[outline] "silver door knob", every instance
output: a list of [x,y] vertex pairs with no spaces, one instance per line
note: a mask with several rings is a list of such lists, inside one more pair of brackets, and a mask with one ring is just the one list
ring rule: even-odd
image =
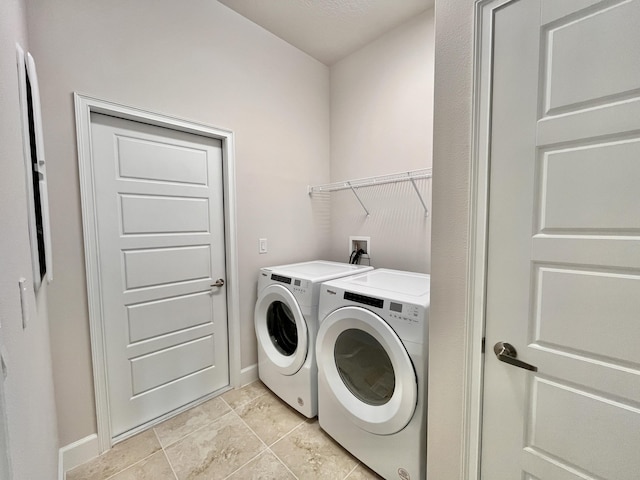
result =
[[223,279],[219,278],[221,279],[217,279],[211,286],[212,287],[220,287],[224,286],[225,283]]
[[517,359],[517,352],[515,348],[511,344],[504,342],[497,342],[494,346],[494,352],[497,358],[501,361],[517,367],[525,369],[530,371],[537,372],[537,367]]

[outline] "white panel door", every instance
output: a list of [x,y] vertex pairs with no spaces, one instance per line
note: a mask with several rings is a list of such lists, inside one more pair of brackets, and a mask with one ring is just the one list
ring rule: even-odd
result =
[[[515,0],[496,10],[493,17],[493,60],[485,367],[481,475],[485,480],[575,480],[579,479],[638,480],[640,473],[640,0]],[[493,348],[498,342],[508,342],[516,349],[517,359],[537,367],[537,373],[500,361]]]
[[100,275],[112,437],[118,437],[136,427],[229,385],[226,291],[224,286],[213,286],[216,280],[225,278],[224,222],[221,142],[218,140],[98,114],[91,114],[91,126],[94,163]]

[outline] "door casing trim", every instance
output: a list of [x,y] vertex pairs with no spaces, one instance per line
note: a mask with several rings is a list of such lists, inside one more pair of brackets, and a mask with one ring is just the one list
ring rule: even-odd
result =
[[480,480],[482,423],[483,376],[485,321],[488,230],[491,121],[494,17],[495,11],[517,0],[475,0],[474,11],[474,36],[471,149],[469,203],[469,245],[467,263],[467,311],[465,343],[465,352],[463,432],[463,441],[461,479]]
[[96,410],[97,432],[100,453],[110,450],[112,442],[107,384],[105,348],[98,254],[98,245],[91,130],[91,113],[97,113],[217,139],[222,142],[226,278],[230,386],[240,387],[241,372],[239,314],[239,292],[238,269],[234,136],[232,131],[166,115],[156,113],[95,98],[75,92],[74,97],[79,173],[82,213],[86,277]]

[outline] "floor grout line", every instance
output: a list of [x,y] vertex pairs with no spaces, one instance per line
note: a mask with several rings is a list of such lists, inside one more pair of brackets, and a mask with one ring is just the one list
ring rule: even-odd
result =
[[[246,421],[241,417],[237,411],[240,408],[269,393],[270,392],[265,392],[265,393],[256,397],[232,410],[240,420],[249,430],[265,447],[265,449],[261,451],[225,478],[227,479],[246,466],[258,457],[268,452],[276,458],[293,476],[297,480],[299,479],[282,460],[272,451],[270,447]],[[278,439],[271,444],[273,445],[297,428],[300,425],[298,425]]]
[[270,445],[270,447],[274,446],[286,437],[292,433],[296,430],[300,428],[307,423],[306,419],[305,421],[303,421],[298,425],[285,434]]
[[152,427],[153,432],[159,445],[160,445],[161,449],[164,449],[164,446],[161,440],[155,427],[156,426]]
[[[266,446],[266,450],[263,451],[259,454],[262,454],[267,451],[271,453],[285,468],[286,470],[290,472],[294,479],[299,480],[297,476],[288,466],[271,448],[272,445],[274,445],[305,423],[307,421],[303,420],[296,426],[269,445],[263,440],[243,418],[234,409],[234,411],[238,417],[253,434]],[[265,392],[264,394],[259,396],[252,400],[252,401],[265,395],[271,392]],[[242,469],[246,464],[241,467]],[[249,403],[248,401],[245,405]]]
[[164,448],[162,448],[162,451],[165,458],[175,478],[175,480],[179,480],[178,477],[178,476],[170,460]]
[[277,454],[270,449],[271,452],[276,459],[291,473],[296,480],[299,480],[298,477],[289,467]]
[[[228,415],[233,412],[233,408],[218,417],[202,425],[179,438],[166,445],[165,445],[159,440],[160,444],[163,449],[168,448],[183,440],[189,436],[209,426],[213,423]],[[157,431],[156,434],[157,436]]]
[[[297,425],[270,444],[267,444],[254,430],[239,414],[237,410],[250,403],[265,395],[269,394],[274,395],[272,392],[268,391],[263,394],[240,406],[233,410],[241,421],[245,424],[254,435],[259,438],[261,442],[265,444],[266,447],[270,449],[270,447],[274,445],[282,439],[298,428],[308,420],[306,418],[301,420],[300,424]],[[278,401],[282,402],[282,400],[274,396]],[[296,415],[299,415],[298,412],[295,412]]]
[[263,439],[246,423],[238,413],[234,410],[233,412],[237,417],[250,431],[265,447],[265,449],[268,449],[269,447]]
[[221,396],[219,398],[232,410],[234,410],[228,402]]
[[232,411],[236,416],[249,430],[262,444],[265,448],[259,452],[249,460],[242,465],[228,476],[224,478],[227,478],[243,468],[260,455],[269,450],[269,446],[263,440],[242,418],[234,408]]
[[[226,399],[222,398],[222,394],[219,398],[220,398],[233,410],[235,410],[242,407],[255,400],[267,394],[271,393],[265,385],[265,388],[267,390],[254,397],[240,404],[235,407],[232,407]],[[262,383],[258,380],[254,380],[256,381],[250,383],[243,387],[241,388],[245,388],[255,383],[259,382]],[[234,390],[229,390],[232,391]]]
[[343,480],[347,480],[350,475],[357,469],[360,464],[359,460],[354,467],[351,470],[344,478]]
[[307,422],[303,420],[300,424],[297,425],[287,432],[282,435],[281,437],[276,440],[270,445],[268,446],[270,447],[274,445],[278,442],[283,439],[289,435],[294,431],[303,425],[303,424]]
[[242,469],[261,455],[265,452],[268,451],[268,446],[266,449],[259,451],[256,455],[252,457],[246,462],[239,467],[224,478],[223,480],[225,480],[229,478],[240,470]]
[[134,462],[126,466],[120,470],[109,476],[104,479],[105,480],[113,479],[116,476],[131,468],[144,461],[148,459],[152,456],[161,451],[162,447],[158,450],[157,450],[149,455]]

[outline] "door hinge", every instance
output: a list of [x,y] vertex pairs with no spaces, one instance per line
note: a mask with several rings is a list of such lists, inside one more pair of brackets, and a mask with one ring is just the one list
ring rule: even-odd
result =
[[485,339],[486,341],[485,337],[482,338],[481,353],[484,354],[485,352]]

